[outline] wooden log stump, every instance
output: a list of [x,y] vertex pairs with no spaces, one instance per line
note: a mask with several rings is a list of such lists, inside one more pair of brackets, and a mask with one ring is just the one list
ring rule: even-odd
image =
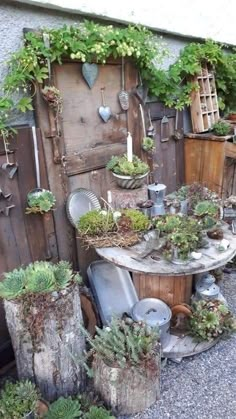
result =
[[67,396],[79,393],[85,386],[85,373],[82,367],[76,362],[76,358],[80,358],[85,348],[85,340],[78,325],[83,324],[80,301],[79,287],[77,284],[61,291],[38,295],[29,295],[17,300],[5,300],[4,303],[7,323],[15,354],[18,376],[19,379],[29,379],[34,382],[39,388],[41,393],[46,400],[52,401],[61,396]]
[[118,187],[118,186],[110,191],[108,191],[108,195],[110,195],[111,200],[111,204],[114,209],[127,208],[137,208],[137,203],[141,202],[142,201],[146,201],[148,198],[148,193],[147,186],[145,185],[140,188],[136,189],[123,189]]
[[112,410],[114,414],[124,415],[133,414],[143,411],[157,401],[160,397],[160,355],[154,360],[155,368],[145,368],[145,370],[137,369],[128,367],[126,368],[117,368],[111,367],[106,364],[100,359],[96,357],[93,362],[94,378],[94,387],[96,392]]

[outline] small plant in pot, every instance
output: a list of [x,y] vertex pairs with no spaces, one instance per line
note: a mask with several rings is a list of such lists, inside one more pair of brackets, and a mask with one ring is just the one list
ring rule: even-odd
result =
[[[8,328],[16,357],[17,372],[19,379],[26,378],[36,382],[43,397],[49,401],[58,397],[66,391],[68,395],[78,393],[83,384],[84,371],[75,366],[71,358],[65,343],[70,347],[76,348],[77,356],[82,355],[85,345],[84,338],[80,332],[79,323],[83,322],[80,304],[80,296],[79,285],[81,278],[78,274],[73,272],[68,262],[62,261],[56,264],[42,261],[38,261],[4,274],[4,279],[0,283],[0,297],[4,299],[4,306]],[[73,381],[68,373],[68,369],[75,375]],[[61,358],[68,368],[64,369],[61,363]],[[57,372],[57,381],[54,380],[55,368]]]
[[200,221],[203,229],[206,230],[212,228],[217,222],[217,220],[219,216],[219,207],[213,202],[205,200],[205,201],[198,202],[194,210],[194,216],[201,220]]
[[230,134],[232,127],[231,129],[231,124],[226,121],[222,120],[219,120],[219,121],[214,124],[213,123],[212,130],[213,134],[217,135],[218,136],[226,136]]
[[[133,414],[143,410],[156,401],[159,397],[160,359],[159,333],[155,328],[151,328],[142,322],[134,322],[131,318],[121,319],[114,318],[108,326],[102,329],[96,328],[97,333],[93,339],[84,328],[83,330],[91,349],[87,354],[87,360],[92,355],[92,374],[94,378],[94,387],[96,392],[115,413],[122,414]],[[114,392],[116,392],[116,396],[114,400]],[[91,373],[91,369],[87,370]]]
[[211,341],[224,334],[228,334],[236,331],[236,320],[232,314],[229,309],[225,304],[218,300],[207,301],[205,300],[199,300],[201,301],[194,302],[191,308],[193,312],[189,318],[189,325],[190,333],[198,340],[204,340]]
[[56,199],[52,192],[48,190],[38,188],[28,193],[27,198],[28,207],[26,209],[26,214],[31,214],[31,213],[35,214],[38,213],[42,214],[46,213],[52,209],[55,204],[56,200]]
[[129,189],[135,189],[141,187],[145,180],[149,172],[149,166],[138,157],[133,155],[132,161],[128,161],[127,154],[120,156],[113,156],[107,164],[107,169],[111,171],[116,180],[117,184],[122,188]]

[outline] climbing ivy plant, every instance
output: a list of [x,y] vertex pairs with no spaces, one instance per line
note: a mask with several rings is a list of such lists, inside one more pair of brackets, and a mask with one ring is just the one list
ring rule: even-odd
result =
[[[64,58],[86,62],[96,62],[104,64],[110,56],[116,57],[130,57],[138,69],[144,83],[148,85],[150,95],[156,96],[167,106],[182,110],[185,105],[190,105],[190,92],[198,87],[188,78],[200,70],[201,63],[207,61],[214,66],[217,72],[217,83],[221,108],[228,106],[226,102],[233,97],[236,104],[236,53],[224,54],[222,46],[212,41],[208,41],[204,43],[192,43],[185,47],[177,61],[166,70],[162,68],[163,60],[169,53],[164,43],[149,30],[142,26],[114,27],[110,25],[104,26],[92,21],[85,21],[79,25],[65,26],[59,29],[47,29],[41,32],[30,32],[26,33],[23,47],[13,55],[8,63],[9,70],[2,87],[3,94],[0,98],[0,133],[6,138],[13,132],[6,124],[13,109],[25,112],[33,109],[32,98],[29,94],[31,86],[36,82],[42,84],[48,77],[48,68],[47,61],[62,63]],[[43,40],[43,33],[48,35],[50,43],[49,49]],[[18,100],[15,99],[15,92],[20,92],[22,97]]]

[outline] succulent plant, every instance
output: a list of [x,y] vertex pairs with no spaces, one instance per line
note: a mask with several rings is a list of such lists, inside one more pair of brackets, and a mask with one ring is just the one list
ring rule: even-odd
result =
[[26,268],[16,269],[4,275],[4,280],[0,284],[0,297],[7,299],[14,299],[22,297],[27,294],[31,293],[36,294],[47,293],[66,288],[71,282],[79,282],[80,277],[78,274],[74,275],[68,262],[62,261],[57,264],[42,261],[38,261],[28,265]]
[[216,205],[210,201],[205,200],[205,201],[198,202],[194,210],[194,215],[200,217],[208,216],[212,217],[216,217],[218,213],[218,209],[217,205]]
[[123,212],[125,216],[129,218],[131,221],[131,226],[132,230],[137,231],[143,231],[147,230],[150,225],[150,221],[148,217],[140,211],[138,211],[135,209],[125,209]]
[[155,144],[153,138],[148,137],[144,137],[142,141],[142,149],[147,152],[154,152],[155,150]]
[[32,384],[29,380],[14,383],[10,382],[6,382],[5,387],[1,390],[0,399],[0,418],[5,419],[19,419],[26,418],[28,414],[36,414],[37,407],[37,403],[39,396],[38,392],[34,384]]
[[231,124],[223,120],[219,120],[219,121],[214,124],[213,123],[212,130],[215,135],[221,136],[225,136],[229,134],[231,130]]
[[54,205],[56,201],[56,199],[52,192],[48,190],[42,190],[41,192],[33,193],[29,193],[28,196],[28,206],[26,209],[26,214],[35,213],[44,213],[50,211]]
[[123,155],[121,156],[113,156],[109,162],[107,164],[106,168],[119,175],[130,176],[134,177],[148,173],[150,167],[139,158],[137,156],[133,155],[133,161],[131,162],[127,160],[127,155]]
[[81,406],[79,400],[74,400],[70,397],[67,398],[61,397],[60,398],[51,404],[47,413],[45,417],[45,419],[73,419],[78,418],[82,416]]
[[211,301],[199,300],[201,301],[194,302],[192,306],[192,313],[189,320],[189,325],[191,334],[200,340],[207,340],[211,341],[224,333],[236,332],[236,321],[229,309],[225,304],[218,300]]

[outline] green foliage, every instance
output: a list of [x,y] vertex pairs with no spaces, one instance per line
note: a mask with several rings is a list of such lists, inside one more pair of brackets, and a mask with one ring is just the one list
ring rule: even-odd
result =
[[236,332],[236,321],[228,307],[218,300],[212,301],[199,300],[201,301],[194,302],[192,306],[192,312],[191,316],[189,320],[189,324],[190,330],[192,335],[196,337],[200,340],[206,340],[210,341],[225,333]]
[[125,210],[121,212],[131,220],[131,228],[135,231],[143,231],[147,230],[150,224],[150,221],[148,217],[140,211],[138,211],[135,209],[125,209]]
[[79,400],[74,400],[70,397],[66,398],[60,397],[60,398],[51,404],[47,413],[45,417],[45,419],[71,419],[78,418],[82,416],[81,406]]
[[34,193],[29,193],[28,196],[28,206],[26,209],[26,214],[35,213],[40,213],[42,214],[51,210],[54,205],[56,201],[56,199],[52,192],[48,190],[43,190],[40,192]]
[[198,217],[206,217],[204,216],[216,217],[218,213],[218,206],[212,202],[207,200],[203,201],[201,201],[196,204],[194,211],[194,215]]
[[91,406],[88,412],[87,412],[83,415],[83,419],[115,419],[115,417],[113,416],[104,408],[103,407]]
[[91,236],[95,236],[104,233],[110,232],[115,230],[116,228],[116,224],[113,218],[113,215],[111,211],[96,210],[92,210],[81,216],[78,223],[77,224],[77,228],[80,234],[85,234]]
[[202,236],[201,232],[202,228],[198,221],[193,218],[189,217],[185,217],[177,215],[167,215],[158,217],[155,223],[155,228],[161,231],[165,235],[166,239],[166,245],[163,255],[169,260],[171,260],[173,256],[173,251],[176,247],[178,251],[178,257],[184,260],[188,259],[189,253],[197,249],[200,243]]
[[130,163],[127,159],[127,155],[122,155],[124,156],[113,156],[109,162],[107,164],[107,169],[110,170],[116,174],[120,175],[129,176],[135,176],[142,175],[148,172],[149,170],[149,166],[145,163],[140,160],[137,156],[133,155],[133,161],[131,162]]
[[0,418],[5,419],[21,419],[26,417],[25,415],[31,412],[34,413],[36,412],[37,403],[39,396],[35,386],[36,385],[27,380],[25,381],[15,383],[7,382],[4,387],[0,394]]
[[154,152],[155,150],[155,143],[153,139],[153,138],[148,137],[144,137],[142,141],[142,149],[147,152]]
[[155,358],[156,354],[156,348],[158,340],[158,332],[153,328],[148,327],[145,323],[139,322],[140,323],[134,322],[130,319],[122,320],[113,318],[109,326],[102,329],[96,327],[97,333],[93,339],[86,330],[82,326],[81,328],[86,337],[86,338],[92,349],[88,354],[88,356],[93,353],[109,365],[123,368],[132,366],[137,368],[144,367],[147,362]]
[[212,129],[213,133],[218,136],[225,136],[229,134],[231,130],[231,124],[223,120],[219,120],[219,121],[214,124],[213,123]]
[[181,225],[182,220],[181,216],[175,215],[166,215],[158,217],[154,221],[154,227],[162,233],[170,233],[174,230],[180,227]]
[[29,265],[25,268],[14,269],[13,272],[5,273],[4,279],[0,284],[0,297],[7,299],[14,299],[24,297],[25,294],[31,293],[36,294],[47,293],[65,288],[73,282],[79,282],[80,277],[78,274],[74,275],[69,263],[65,261],[61,261],[57,264],[42,261],[40,262],[37,261]]
[[48,103],[50,107],[54,108],[58,113],[61,113],[62,111],[62,97],[60,91],[54,86],[45,86],[41,91],[42,94],[44,98]]

